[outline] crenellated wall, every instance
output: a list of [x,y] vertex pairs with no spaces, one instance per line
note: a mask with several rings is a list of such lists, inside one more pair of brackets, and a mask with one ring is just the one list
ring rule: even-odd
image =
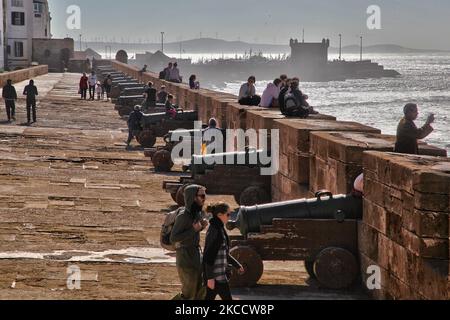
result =
[[236,96],[205,89],[191,91],[186,84],[175,84],[160,80],[157,74],[148,72],[141,75],[137,68],[114,61],[113,67],[144,82],[152,81],[157,88],[164,84],[169,92],[175,95],[178,104],[188,110],[198,110],[200,119],[205,123],[212,117],[216,118],[221,126],[232,129],[278,129],[280,133],[280,170],[272,179],[272,201],[280,201],[312,196],[319,189],[328,189],[336,193],[347,193],[351,191],[355,177],[365,171],[365,189],[364,216],[358,230],[361,268],[364,286],[369,278],[367,271],[370,266],[378,266],[381,273],[381,289],[368,290],[369,294],[378,299],[449,299],[449,240],[450,188],[450,161],[445,150],[421,143],[420,154],[432,156],[410,156],[388,153],[393,150],[395,137],[381,134],[380,130],[357,123],[338,121],[333,117],[325,115],[317,115],[307,119],[286,119],[279,111],[238,105]]
[[0,74],[0,86],[2,87],[6,84],[8,79],[10,79],[15,83],[23,81],[29,79],[31,79],[37,76],[43,75],[48,73],[48,66],[46,65],[39,65],[41,66],[32,67],[16,71],[1,73]]

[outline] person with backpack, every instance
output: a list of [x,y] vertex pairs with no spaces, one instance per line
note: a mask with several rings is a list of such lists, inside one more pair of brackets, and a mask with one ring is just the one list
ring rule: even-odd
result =
[[198,185],[190,185],[185,188],[184,193],[185,207],[179,210],[172,228],[170,235],[170,242],[175,246],[176,252],[176,265],[182,287],[182,293],[176,296],[173,300],[204,300],[206,295],[206,289],[203,282],[202,271],[202,262],[200,244],[200,233],[207,227],[208,223],[203,217],[203,209],[206,199],[206,189]]
[[15,115],[15,103],[18,99],[16,90],[14,86],[12,84],[12,80],[8,79],[6,84],[3,88],[2,92],[2,96],[5,102],[6,109],[8,121],[8,123],[11,122],[11,118],[12,118],[14,122],[16,120]]
[[299,79],[295,79],[291,82],[290,91],[291,92],[287,92],[284,97],[284,110],[283,114],[287,116],[293,117],[306,118],[311,114],[317,114],[317,112],[311,107],[307,101],[308,96],[304,95],[299,88]]
[[229,301],[233,300],[229,284],[230,275],[229,265],[239,270],[239,274],[244,274],[245,271],[242,265],[234,258],[230,254],[230,240],[225,228],[231,216],[231,209],[229,205],[222,202],[207,206],[207,212],[212,214],[205,242],[203,261],[204,275],[204,280],[207,286],[206,300],[214,300],[218,294],[222,300]]
[[140,106],[137,105],[134,107],[134,111],[130,114],[127,124],[128,124],[129,134],[127,141],[127,144],[126,149],[129,149],[132,139],[138,136],[142,130],[142,127],[141,122],[143,118],[143,114],[140,109]]
[[36,104],[37,106],[36,96],[38,96],[38,90],[36,86],[34,84],[34,80],[30,80],[28,85],[24,88],[23,95],[27,96],[26,97],[27,122],[28,125],[32,124],[31,123],[31,114],[32,112],[33,123],[37,122],[36,115]]

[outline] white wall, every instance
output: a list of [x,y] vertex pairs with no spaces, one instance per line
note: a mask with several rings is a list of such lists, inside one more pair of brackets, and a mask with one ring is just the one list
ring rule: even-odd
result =
[[4,60],[5,45],[4,40],[5,42],[4,35],[4,17],[3,2],[4,1],[0,0],[0,70],[4,70],[4,66],[5,58]]
[[39,12],[34,12],[33,31],[33,38],[38,39],[51,39],[51,27],[50,25],[51,21],[49,9],[48,2],[47,0],[33,0],[33,9],[35,5],[39,8]]

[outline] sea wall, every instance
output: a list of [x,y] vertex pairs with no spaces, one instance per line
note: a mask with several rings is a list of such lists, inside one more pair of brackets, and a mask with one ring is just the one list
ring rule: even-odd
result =
[[20,70],[9,72],[1,73],[0,76],[0,86],[2,87],[6,84],[8,79],[10,79],[15,83],[23,81],[29,79],[31,79],[37,76],[43,75],[48,73],[48,66],[46,65],[39,65],[41,66],[32,67]]
[[[450,161],[445,150],[424,144],[419,145],[421,156],[406,156],[392,153],[395,137],[381,134],[380,130],[354,122],[339,121],[329,115],[317,115],[305,120],[299,119],[287,119],[278,111],[238,105],[236,96],[208,90],[190,90],[186,84],[175,84],[160,80],[157,74],[148,72],[141,75],[137,68],[114,61],[113,67],[144,82],[151,81],[158,87],[165,85],[170,93],[174,94],[179,105],[188,110],[197,110],[201,120],[205,123],[212,117],[216,118],[221,126],[232,129],[278,129],[280,134],[280,170],[272,179],[272,201],[281,201],[313,196],[316,191],[326,189],[338,194],[351,192],[354,179],[364,171],[365,177],[364,215],[358,229],[360,258],[363,286],[375,279],[375,289],[367,292],[373,297],[379,299],[449,299],[449,239],[450,187]],[[373,265],[379,268],[381,278],[370,278]],[[261,146],[258,140],[255,147]]]

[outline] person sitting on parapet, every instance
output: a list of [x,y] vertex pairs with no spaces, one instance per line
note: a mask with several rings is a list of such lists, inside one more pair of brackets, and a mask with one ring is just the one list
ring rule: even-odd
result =
[[256,94],[256,86],[255,88],[256,78],[252,76],[248,78],[248,81],[241,86],[239,94],[239,104],[244,105],[255,106],[259,106],[259,105],[261,101],[261,97],[257,95]]
[[140,75],[141,75],[146,72],[147,72],[148,65],[147,67],[146,63],[143,68],[139,71]]
[[292,80],[290,79],[286,79],[282,85],[280,89],[280,93],[278,99],[278,104],[281,112],[284,114],[285,104],[285,98],[286,94],[290,91],[290,88]]
[[287,84],[288,76],[285,74],[281,74],[283,75],[280,75],[279,79],[282,81],[281,86],[282,87],[283,87]]
[[299,87],[299,82],[298,78],[295,78],[291,81],[290,92],[285,94],[284,98],[284,102],[283,109],[281,110],[283,114],[290,117],[294,117],[307,118],[311,114],[317,114],[317,112],[311,107],[307,101],[309,96],[303,94]]
[[140,106],[136,105],[134,108],[134,110],[130,115],[128,120],[128,124],[129,134],[127,142],[127,147],[125,147],[129,150],[132,139],[138,136],[142,130],[142,126],[141,122],[143,118],[143,114],[141,111]]
[[167,100],[167,101],[165,105],[166,111],[166,115],[170,116],[171,118],[175,118],[177,113],[177,107],[173,104],[174,96],[170,94],[169,93]]
[[169,81],[175,83],[181,83],[182,81],[182,79],[180,75],[180,72],[178,68],[178,64],[176,63],[174,63],[172,68],[169,73]]
[[162,104],[166,104],[167,100],[168,94],[166,90],[166,87],[163,85],[160,90],[158,94],[157,95],[157,103]]
[[398,153],[407,154],[418,154],[418,140],[423,139],[430,135],[434,130],[431,125],[435,120],[434,114],[429,115],[425,124],[422,128],[418,129],[414,122],[418,117],[418,108],[417,104],[412,103],[408,103],[404,108],[404,118],[400,122],[398,126],[397,133],[397,137],[394,152]]
[[171,61],[166,68],[160,73],[160,79],[163,80],[169,81],[170,77],[170,71],[173,67],[173,63]]
[[280,94],[280,88],[282,83],[281,79],[278,78],[273,81],[273,83],[269,83],[263,93],[261,100],[260,106],[266,108],[274,108],[279,107],[278,103],[278,99]]
[[197,80],[196,82],[196,75],[191,75],[191,78],[190,76],[189,81],[190,89],[195,90],[199,90],[200,88],[200,84]]
[[145,100],[144,103],[144,108],[152,108],[156,107],[157,93],[157,92],[155,88],[153,88],[153,82],[149,81],[147,85],[146,89],[144,93]]

